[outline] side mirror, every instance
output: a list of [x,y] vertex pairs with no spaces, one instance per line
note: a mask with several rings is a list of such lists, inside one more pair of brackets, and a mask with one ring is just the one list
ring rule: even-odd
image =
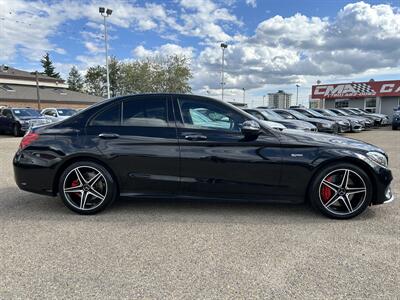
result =
[[246,137],[254,137],[259,135],[261,130],[260,127],[259,123],[253,120],[249,120],[244,122],[243,123],[241,129],[242,134]]

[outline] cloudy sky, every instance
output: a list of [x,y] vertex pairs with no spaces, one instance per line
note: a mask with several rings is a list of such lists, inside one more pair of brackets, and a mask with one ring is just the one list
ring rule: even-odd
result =
[[281,89],[296,94],[296,83],[301,85],[299,92],[301,102],[307,103],[311,87],[317,80],[324,82],[343,82],[374,79],[400,79],[400,1],[368,1],[362,2],[335,0],[209,0],[133,1],[124,0],[92,1],[65,0],[53,1],[0,0],[0,63],[28,70],[40,69],[39,61],[44,52],[49,51],[59,72],[65,76],[73,64],[83,71],[91,65],[104,63],[104,48],[102,18],[98,12],[98,7],[103,6],[113,9],[113,15],[108,19],[110,38],[110,54],[120,59],[135,59],[158,54],[183,54],[190,58],[194,76],[191,83],[195,93],[220,96],[221,41],[229,44],[226,54],[226,95],[229,100],[242,101],[244,87],[246,91],[246,102],[261,105],[263,95]]

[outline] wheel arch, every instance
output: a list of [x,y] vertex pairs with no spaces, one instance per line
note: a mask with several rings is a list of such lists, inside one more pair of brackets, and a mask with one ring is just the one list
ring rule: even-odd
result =
[[102,166],[110,173],[116,184],[117,191],[117,195],[119,193],[120,189],[120,184],[117,176],[111,168],[105,163],[101,160],[95,157],[88,155],[85,155],[81,156],[75,156],[68,159],[63,162],[58,168],[54,177],[52,186],[53,192],[54,196],[55,195],[59,192],[58,189],[58,184],[62,173],[66,168],[74,163],[81,161],[87,161],[91,162],[96,163]]
[[327,167],[335,164],[346,163],[352,164],[358,167],[363,170],[367,174],[371,181],[373,194],[372,195],[372,199],[375,199],[377,190],[377,186],[376,179],[373,172],[372,168],[365,162],[359,159],[350,156],[346,156],[339,159],[331,159],[323,162],[316,167],[312,174],[308,183],[306,197],[305,202],[309,202],[309,197],[311,190],[312,185],[315,178],[321,170]]

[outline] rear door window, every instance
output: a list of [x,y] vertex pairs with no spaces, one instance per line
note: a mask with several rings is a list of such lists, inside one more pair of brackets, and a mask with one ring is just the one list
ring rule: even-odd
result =
[[154,127],[165,127],[168,125],[167,118],[168,114],[167,107],[167,101],[165,97],[159,96],[151,96],[137,99],[128,99],[123,102],[123,109],[122,126],[131,126]]
[[94,117],[90,123],[90,126],[120,126],[121,122],[121,104],[119,103],[111,106],[112,107],[107,108]]

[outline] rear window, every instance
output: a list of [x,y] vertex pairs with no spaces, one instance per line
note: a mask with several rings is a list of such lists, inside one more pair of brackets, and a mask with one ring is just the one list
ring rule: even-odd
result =
[[92,126],[118,126],[120,125],[121,115],[121,107],[120,103],[118,103],[109,108],[108,108],[101,112],[93,119],[92,120],[90,124]]
[[127,100],[123,102],[123,125],[126,126],[162,127],[167,125],[167,103],[164,97],[148,97],[141,99],[137,99]]

